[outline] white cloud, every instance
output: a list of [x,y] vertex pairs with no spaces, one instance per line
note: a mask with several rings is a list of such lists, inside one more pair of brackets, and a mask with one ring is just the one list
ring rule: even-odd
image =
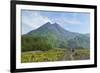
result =
[[66,21],[64,18],[63,22],[70,24],[81,24],[81,22],[79,20],[71,19],[72,20],[68,19],[70,20],[66,19]]
[[[25,15],[24,13],[22,13],[22,25],[24,25],[24,23],[33,28],[32,29],[35,29],[43,25],[42,25],[47,22],[51,22],[51,20],[48,17],[43,16],[40,13],[36,11],[36,12],[35,11],[26,11]],[[30,29],[30,30],[32,30]]]
[[51,22],[56,22],[62,25],[71,25],[82,24],[81,21],[80,21],[76,19],[72,19],[74,18],[70,19],[62,17],[58,17],[60,18],[50,19],[53,21]]
[[58,18],[49,19],[48,17],[42,15],[37,11],[23,11],[22,16],[22,26],[24,23],[31,27],[33,28],[31,29],[35,29],[41,26],[45,23],[48,22],[55,23],[56,22],[62,25],[66,25],[69,24],[67,25],[72,24],[81,24],[81,21],[78,20],[74,18],[70,19],[67,18],[63,16]]
[[[26,33],[32,30],[39,28],[41,26],[47,22],[51,22],[52,24],[56,22],[57,23],[59,24],[66,29],[66,27],[64,26],[69,25],[74,25],[77,24],[75,25],[82,24],[81,21],[80,21],[75,18],[69,18],[71,19],[67,18],[67,16],[64,17],[62,14],[62,16],[58,18],[54,18],[50,17],[50,18],[47,16],[42,15],[39,11],[29,11],[25,10],[27,11],[22,11],[22,27],[23,25],[22,29],[22,33],[26,32]],[[27,25],[28,27],[24,26]],[[28,28],[29,26],[31,28]],[[23,29],[26,28],[25,30]],[[26,31],[27,28],[27,32]]]

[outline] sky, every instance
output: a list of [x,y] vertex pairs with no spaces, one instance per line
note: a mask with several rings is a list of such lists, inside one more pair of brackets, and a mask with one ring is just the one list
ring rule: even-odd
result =
[[34,30],[38,28],[48,22],[52,23],[50,24],[57,23],[66,30],[68,30],[74,32],[86,34],[84,33],[90,33],[90,14],[85,12],[86,13],[80,12],[63,12],[57,11],[59,12],[53,11],[43,11],[29,10],[21,10],[21,20],[22,30],[22,34],[25,34],[32,30]]

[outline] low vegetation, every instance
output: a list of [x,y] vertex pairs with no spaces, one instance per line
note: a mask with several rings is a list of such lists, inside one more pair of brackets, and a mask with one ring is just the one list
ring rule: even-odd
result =
[[74,60],[83,60],[90,59],[90,50],[88,49],[76,49],[76,52],[73,54]]
[[21,58],[22,60],[20,61],[25,62],[40,62],[53,61],[58,61],[62,60],[65,52],[63,51],[65,50],[52,49],[54,50],[44,51],[46,52],[40,51],[33,52],[35,51],[27,52],[23,52],[21,57],[23,58]]
[[85,49],[81,50],[83,49],[76,50],[73,54],[70,50],[62,49],[51,49],[53,50],[44,51],[46,52],[42,51],[34,51],[22,52],[21,58],[21,62],[23,63],[34,62],[43,62],[56,61],[65,61],[66,60],[67,61],[72,60],[71,56],[72,54],[73,60],[82,60],[89,59],[90,56],[89,51],[90,50]]

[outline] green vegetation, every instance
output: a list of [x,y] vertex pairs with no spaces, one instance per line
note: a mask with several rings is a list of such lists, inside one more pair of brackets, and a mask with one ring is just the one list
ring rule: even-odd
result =
[[73,60],[82,60],[89,59],[90,55],[89,54],[89,50],[87,49],[79,49],[74,52],[75,53],[71,53],[71,51],[67,49],[51,49],[53,50],[44,51],[46,52],[42,51],[34,51],[22,52],[21,57],[21,61],[22,63],[35,62],[44,62],[57,61],[65,61],[66,60],[67,61],[72,60],[71,56],[72,54]]
[[89,35],[87,36],[83,34],[76,33],[64,30],[64,29],[57,24],[50,25],[52,24],[48,23],[46,24],[45,24],[39,28],[35,30],[33,30],[26,34],[21,36],[21,62],[23,63],[34,62],[38,62],[55,61],[61,61],[78,60],[85,60],[90,58],[90,39]]
[[54,42],[52,37],[45,38],[47,37],[36,37],[26,36],[22,36],[22,41],[21,39],[22,46],[22,50],[21,48],[22,53],[24,51],[33,51],[37,50],[46,51],[54,48],[55,46],[55,40]]
[[75,53],[73,54],[74,60],[81,60],[90,59],[90,50],[88,49],[76,49]]
[[36,52],[31,52],[33,51],[29,52],[23,52],[21,58],[22,56],[21,60],[22,59],[21,61],[22,63],[25,62],[23,63],[28,62],[40,62],[53,61],[59,61],[63,59],[64,54],[64,50],[56,49],[52,49],[54,50],[51,50],[43,52],[44,51]]

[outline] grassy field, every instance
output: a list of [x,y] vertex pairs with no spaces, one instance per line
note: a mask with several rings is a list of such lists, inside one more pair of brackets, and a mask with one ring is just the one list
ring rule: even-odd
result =
[[77,51],[73,54],[74,60],[81,60],[90,59],[90,49],[77,49],[79,50],[75,50]]
[[66,49],[51,49],[53,50],[45,51],[36,51],[22,52],[21,55],[21,63],[37,62],[42,62],[55,61],[62,61],[75,60],[83,60],[91,58],[90,57],[90,53],[89,49],[78,49],[74,51],[76,52],[72,53],[70,50]]

